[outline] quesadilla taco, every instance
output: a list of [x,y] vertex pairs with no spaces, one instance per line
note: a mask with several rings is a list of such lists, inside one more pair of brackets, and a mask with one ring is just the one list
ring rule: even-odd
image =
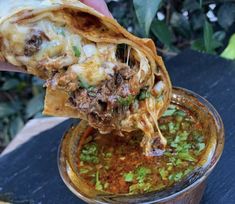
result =
[[29,73],[46,80],[46,95],[44,107],[44,114],[56,116],[62,116],[85,119],[93,127],[104,133],[115,131],[125,131],[129,132],[140,128],[145,134],[141,144],[146,155],[159,154],[165,147],[166,141],[159,131],[157,120],[166,109],[169,104],[171,96],[171,84],[161,57],[157,56],[155,46],[152,40],[137,38],[123,28],[113,19],[105,16],[76,0],[27,0],[9,1],[0,0],[0,60],[23,68]]

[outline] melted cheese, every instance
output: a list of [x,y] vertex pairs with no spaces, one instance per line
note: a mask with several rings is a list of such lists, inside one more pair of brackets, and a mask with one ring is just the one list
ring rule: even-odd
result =
[[[94,86],[98,85],[103,81],[108,79],[114,75],[114,68],[117,64],[116,53],[117,46],[115,44],[107,43],[98,43],[92,42],[76,34],[68,27],[64,26],[66,22],[66,16],[61,14],[56,16],[51,13],[43,13],[32,18],[27,21],[28,24],[18,24],[11,21],[6,21],[0,25],[0,35],[3,39],[3,44],[4,48],[2,53],[7,60],[11,63],[18,66],[25,65],[29,70],[33,70],[33,68],[42,67],[47,70],[55,70],[60,71],[61,68],[68,67],[68,70],[77,74],[78,78],[89,85]],[[151,97],[145,100],[144,105],[140,108],[138,113],[129,114],[125,120],[121,121],[121,126],[130,131],[137,127],[146,133],[141,144],[145,147],[145,154],[149,155],[153,154],[152,149],[152,144],[155,139],[160,139],[160,143],[164,146],[166,145],[166,140],[162,135],[159,129],[157,120],[159,111],[163,105],[163,101]],[[149,78],[145,86],[150,85],[154,83],[154,77],[151,72],[151,68],[148,60],[144,54],[138,50],[129,46],[126,64],[128,65],[131,54],[139,64],[139,69],[135,77],[139,83],[145,82],[145,79],[152,74]],[[45,35],[39,50],[31,56],[25,56],[24,51],[26,40],[33,30],[37,30],[44,33]],[[159,83],[154,87],[154,91],[160,93],[164,87],[164,83]],[[80,51],[77,55],[74,50],[75,48]]]

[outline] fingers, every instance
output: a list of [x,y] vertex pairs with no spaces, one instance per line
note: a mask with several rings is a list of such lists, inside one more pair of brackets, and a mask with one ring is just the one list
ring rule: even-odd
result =
[[104,0],[82,0],[80,1],[87,5],[93,8],[103,14],[109,17],[112,17],[112,15],[108,9],[107,5]]

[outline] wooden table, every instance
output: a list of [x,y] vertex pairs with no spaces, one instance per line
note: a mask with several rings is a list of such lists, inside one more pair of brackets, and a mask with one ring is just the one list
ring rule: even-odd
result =
[[[71,193],[63,183],[59,175],[57,167],[57,149],[64,131],[70,126],[72,120],[66,120],[63,118],[47,118],[30,121],[18,136],[12,142],[0,157],[0,200],[7,200],[16,203],[48,203],[63,204],[84,203]],[[221,115],[225,125],[226,135],[225,149],[220,161],[211,175],[208,180],[208,185],[201,204],[235,204],[235,135],[235,62],[227,61],[216,56],[198,53],[193,51],[187,50],[166,63],[171,78],[174,85],[186,88],[196,92],[209,100],[215,107]]]

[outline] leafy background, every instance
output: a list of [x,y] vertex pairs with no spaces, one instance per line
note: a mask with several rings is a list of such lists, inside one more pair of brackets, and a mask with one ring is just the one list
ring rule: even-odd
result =
[[[150,37],[156,42],[158,49],[158,53],[165,58],[169,58],[175,56],[183,50],[189,48],[202,52],[218,55],[230,59],[235,59],[235,23],[235,0],[228,1],[192,0],[109,0],[107,3],[110,10],[117,21],[131,32],[141,37]],[[43,81],[29,75],[18,73],[14,73],[0,72],[0,152],[8,144],[29,119],[43,117],[41,113],[43,108],[43,100],[44,96]]]

